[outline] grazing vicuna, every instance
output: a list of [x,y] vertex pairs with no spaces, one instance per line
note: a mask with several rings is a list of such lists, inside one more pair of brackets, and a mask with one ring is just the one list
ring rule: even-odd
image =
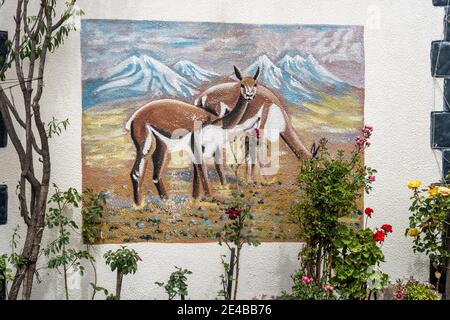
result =
[[[202,186],[206,196],[210,196],[210,189],[206,165],[204,159],[218,155],[222,150],[224,144],[235,136],[258,125],[262,113],[257,113],[252,117],[242,121],[249,102],[256,96],[256,81],[259,74],[259,68],[253,77],[242,77],[240,71],[234,66],[236,76],[240,81],[236,83],[240,88],[240,93],[232,111],[223,117],[219,118],[207,111],[190,104],[171,99],[166,99],[154,101],[142,107],[134,113],[126,124],[126,128],[131,132],[131,136],[136,148],[136,159],[131,172],[131,177],[133,188],[134,201],[136,205],[142,205],[142,185],[149,156],[151,156],[153,167],[153,181],[161,198],[168,198],[163,177],[167,157],[167,153],[186,151],[194,167],[193,190],[193,197],[199,197]],[[217,166],[221,165],[218,160]]]
[[[305,146],[292,126],[291,119],[284,104],[279,97],[270,90],[262,85],[258,85],[258,89],[255,98],[250,102],[244,115],[241,121],[245,121],[263,110],[261,120],[258,128],[261,132],[262,139],[266,139],[272,142],[277,142],[280,136],[285,142],[298,159],[310,159],[317,153],[317,149],[314,143],[310,152]],[[195,100],[194,104],[206,110],[215,114],[225,114],[231,111],[236,102],[239,98],[239,84],[235,82],[226,82],[211,87],[199,94]],[[262,150],[254,150],[253,151],[247,149],[246,152],[249,156],[249,161],[247,169],[247,175],[249,179],[253,180],[254,176],[257,151]]]

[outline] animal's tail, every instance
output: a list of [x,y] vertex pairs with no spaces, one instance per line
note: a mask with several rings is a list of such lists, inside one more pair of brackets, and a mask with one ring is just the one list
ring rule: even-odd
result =
[[291,120],[288,114],[285,109],[281,109],[283,113],[285,119],[286,125],[285,131],[280,133],[282,138],[291,150],[296,156],[299,160],[308,159],[312,159],[317,153],[314,145],[311,151],[306,148],[304,144],[291,124]]

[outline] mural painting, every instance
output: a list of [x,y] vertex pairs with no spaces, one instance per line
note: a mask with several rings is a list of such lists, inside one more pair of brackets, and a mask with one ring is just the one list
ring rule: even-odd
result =
[[289,221],[288,212],[296,197],[296,178],[301,160],[311,158],[315,152],[314,143],[324,136],[329,140],[331,149],[350,149],[363,123],[364,103],[364,29],[358,26],[302,25],[278,25],[112,20],[83,20],[81,35],[83,110],[82,150],[83,186],[105,194],[107,206],[102,227],[102,242],[113,243],[150,241],[159,242],[211,242],[210,236],[227,218],[224,211],[237,195],[254,205],[253,233],[263,241],[291,241],[296,239],[296,229]]

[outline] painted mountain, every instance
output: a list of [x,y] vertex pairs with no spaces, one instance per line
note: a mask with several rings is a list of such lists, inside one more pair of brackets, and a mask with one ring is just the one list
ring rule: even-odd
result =
[[311,54],[305,58],[300,55],[296,55],[293,57],[289,55],[284,56],[278,63],[281,69],[287,72],[300,81],[307,87],[314,90],[334,89],[349,89],[349,86],[322,66],[319,63]]
[[255,73],[258,67],[260,68],[260,74],[259,81],[263,84],[279,93],[289,102],[296,104],[300,104],[306,101],[313,101],[315,98],[313,94],[298,80],[290,73],[283,70],[274,64],[266,55],[262,55],[250,66],[245,71],[245,73],[250,75]]
[[182,60],[173,65],[172,69],[185,78],[191,83],[196,86],[200,86],[206,82],[213,80],[220,76],[216,73],[212,72],[206,70],[191,62],[186,60]]
[[195,87],[200,79],[206,79],[206,74],[211,75],[202,69],[202,73],[194,74],[195,70],[193,67],[186,70],[190,72],[190,79],[185,78],[161,62],[147,55],[133,56],[125,60],[114,67],[100,79],[86,81],[83,92],[84,102],[84,108],[96,103],[110,101],[124,98],[144,96],[153,98],[176,97],[187,101],[191,101],[197,92]]
[[[158,60],[147,55],[134,55],[121,62],[97,79],[85,81],[83,85],[83,105],[85,109],[94,104],[129,98],[146,97],[150,99],[167,98],[176,98],[187,102],[191,102],[204,84],[230,75],[222,76],[212,71],[207,70],[188,60],[181,60],[170,67]],[[261,72],[259,79],[261,83],[277,92],[290,104],[300,105],[305,102],[311,102],[319,98],[320,92],[332,93],[336,91],[343,92],[351,87],[320,65],[312,55],[305,57],[298,55],[293,56],[286,55],[276,64],[266,55],[261,55],[243,72],[249,75],[254,74],[259,66]]]

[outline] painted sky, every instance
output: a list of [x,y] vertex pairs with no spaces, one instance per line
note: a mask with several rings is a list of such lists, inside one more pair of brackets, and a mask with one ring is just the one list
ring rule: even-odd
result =
[[169,66],[181,60],[189,60],[208,70],[221,74],[231,74],[233,64],[243,69],[253,63],[258,56],[266,54],[274,63],[287,54],[293,55],[300,54],[304,55],[311,54],[322,64],[342,80],[357,87],[364,87],[364,30],[362,26],[275,25],[181,22],[140,21],[118,20],[83,20],[81,32],[82,40],[83,80],[100,78],[109,68],[134,54],[148,54]]

